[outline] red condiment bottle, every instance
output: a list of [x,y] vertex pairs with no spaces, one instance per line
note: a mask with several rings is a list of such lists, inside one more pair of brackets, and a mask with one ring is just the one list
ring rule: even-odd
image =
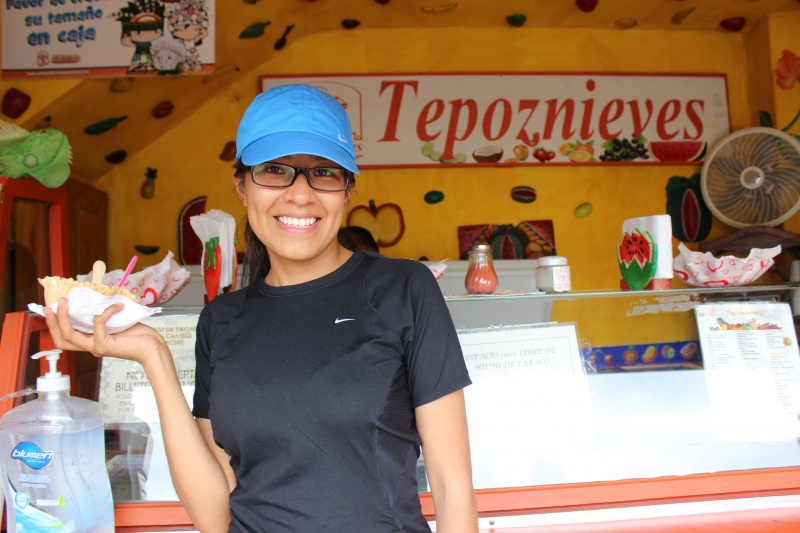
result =
[[498,278],[493,266],[492,257],[492,249],[490,245],[480,244],[471,247],[468,251],[468,268],[465,280],[465,286],[468,292],[472,294],[491,294],[496,291],[499,283]]

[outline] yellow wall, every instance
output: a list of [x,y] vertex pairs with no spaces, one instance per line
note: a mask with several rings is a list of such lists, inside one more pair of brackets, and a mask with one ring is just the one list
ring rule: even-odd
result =
[[[515,222],[544,218],[554,219],[558,252],[571,258],[576,288],[615,287],[618,276],[613,253],[624,218],[665,212],[665,184],[671,175],[691,175],[699,166],[665,167],[660,166],[556,168],[453,168],[370,170],[359,176],[355,204],[395,202],[403,207],[407,231],[399,244],[383,250],[389,256],[417,258],[424,255],[432,259],[457,257],[456,225]],[[750,120],[742,35],[719,32],[695,32],[517,29],[511,41],[507,30],[457,29],[390,29],[324,33],[303,38],[263,65],[263,74],[446,71],[478,71],[724,72],[728,78],[733,129],[747,126]],[[239,217],[241,209],[231,192],[230,165],[217,159],[224,143],[234,137],[237,120],[256,92],[256,75],[233,84],[225,96],[209,102],[178,128],[100,179],[97,185],[111,193],[112,233],[111,264],[125,263],[135,244],[157,244],[164,250],[176,248],[177,214],[186,201],[200,195],[209,195],[209,208],[221,208]],[[138,193],[146,167],[158,167],[157,191],[154,200],[143,200]],[[510,199],[510,188],[516,185],[530,185],[537,189],[540,198],[533,204],[519,204]],[[575,219],[573,208],[586,200],[596,207],[590,218]],[[433,206],[424,203],[423,195],[432,188],[444,191],[446,200]],[[167,219],[168,224],[149,215],[155,211]],[[141,169],[141,174],[130,174],[131,169]],[[400,54],[396,43],[403,43]]]
[[[240,219],[244,213],[231,188],[231,165],[217,158],[224,143],[234,138],[238,119],[256,92],[258,74],[539,71],[722,73],[727,75],[732,130],[754,125],[747,65],[758,64],[758,53],[747,56],[743,34],[721,32],[570,29],[498,29],[428,28],[365,30],[316,34],[296,41],[262,67],[260,71],[233,84],[224,96],[208,102],[183,124],[99,180],[96,185],[110,193],[110,268],[123,267],[137,243],[161,246],[159,254],[140,258],[142,266],[159,261],[169,248],[177,252],[177,217],[183,205],[194,197],[208,195],[207,209],[220,208]],[[457,225],[487,223],[517,223],[522,220],[553,219],[558,253],[569,258],[574,289],[618,288],[619,274],[615,251],[624,218],[666,213],[665,185],[671,176],[691,176],[700,166],[625,166],[547,167],[543,165],[531,168],[452,168],[369,170],[359,176],[353,205],[393,202],[402,206],[406,223],[406,234],[396,246],[382,249],[387,256],[438,259],[458,257]],[[604,339],[603,331],[613,324],[600,319],[595,306],[589,305],[571,313],[591,339]],[[773,66],[776,58],[775,31],[792,40],[797,23],[770,20],[768,47],[764,33],[755,36],[763,50],[771,49]],[[646,318],[626,342],[646,342],[665,326],[663,321]],[[159,168],[155,199],[143,200],[138,193],[147,167]],[[538,200],[530,205],[511,201],[510,188],[526,184],[538,190]],[[434,188],[444,192],[446,200],[433,206],[423,202],[423,195]],[[581,202],[592,202],[594,211],[588,218],[576,219],[572,211]],[[715,220],[710,240],[732,231]],[[781,100],[776,111],[781,121],[787,113]],[[620,308],[617,317],[629,303],[605,303]],[[683,336],[680,331],[669,334],[675,339]]]
[[[794,87],[789,90],[784,90],[775,84],[776,77],[775,73],[776,65],[784,50],[788,50],[800,57],[800,14],[792,13],[779,16],[773,16],[768,19],[770,42],[769,56],[765,56],[765,61],[768,71],[759,77],[769,77],[772,81],[774,101],[774,111],[773,118],[775,127],[781,129],[786,128],[797,116],[800,111],[800,82],[795,83]],[[800,216],[796,215],[784,224],[784,229],[791,232],[800,233]],[[798,120],[788,132],[797,136],[800,135],[800,120]]]
[[[800,58],[800,14],[792,13],[781,16],[770,17],[769,21],[771,52],[769,64],[771,74],[774,81],[776,64],[784,50],[789,50]],[[794,119],[800,110],[800,82],[797,82],[791,90],[785,90],[774,85],[775,111],[775,127],[784,128]],[[800,120],[788,131],[800,136]]]

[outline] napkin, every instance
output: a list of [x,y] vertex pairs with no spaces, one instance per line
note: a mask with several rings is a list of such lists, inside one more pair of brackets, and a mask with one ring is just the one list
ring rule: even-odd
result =
[[682,243],[678,244],[679,255],[674,258],[673,265],[674,271],[683,281],[690,285],[714,287],[723,286],[736,286],[749,284],[766,272],[775,264],[774,257],[781,253],[781,245],[765,249],[753,248],[745,259],[729,255],[716,258],[711,252],[692,251]]
[[[213,299],[220,289],[235,284],[235,259],[236,253],[234,241],[235,229],[235,220],[231,215],[221,210],[211,210],[206,213],[190,217],[191,226],[203,244],[204,251],[201,262],[203,275],[209,301]],[[218,244],[220,262],[217,266],[215,257],[207,257],[207,253],[212,253]],[[218,281],[212,278],[218,276]]]
[[[73,328],[84,333],[93,333],[93,320],[95,316],[100,314],[111,305],[122,303],[124,308],[112,316],[106,324],[107,330],[111,334],[121,332],[131,327],[143,319],[162,311],[160,307],[148,307],[137,303],[122,295],[105,296],[87,287],[75,287],[68,294],[66,298],[69,303],[68,318]],[[44,316],[42,305],[32,303],[27,305],[29,310],[39,315]],[[57,302],[49,306],[54,312],[59,308]]]
[[442,278],[447,267],[446,260],[431,264],[428,264],[428,266],[437,281]]
[[[131,273],[123,286],[141,299],[143,305],[163,304],[176,295],[184,287],[188,285],[192,274],[175,262],[173,252],[169,251],[165,257],[159,264],[145,268],[137,273]],[[117,286],[124,273],[121,268],[104,274],[100,283],[111,286]],[[77,281],[92,281],[92,274],[80,275],[76,277]]]

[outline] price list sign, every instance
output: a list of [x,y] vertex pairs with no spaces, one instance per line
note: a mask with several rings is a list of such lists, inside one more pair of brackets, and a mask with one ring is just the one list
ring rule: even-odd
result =
[[762,441],[792,440],[800,435],[800,357],[793,317],[789,305],[782,303],[743,302],[698,305],[695,310],[704,362],[712,427],[719,440]]

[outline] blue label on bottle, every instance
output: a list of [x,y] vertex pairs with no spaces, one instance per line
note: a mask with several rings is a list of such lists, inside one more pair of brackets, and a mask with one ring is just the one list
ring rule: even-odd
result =
[[11,458],[20,460],[32,469],[41,469],[50,465],[54,457],[54,451],[42,451],[35,443],[24,441],[18,444],[11,452]]

